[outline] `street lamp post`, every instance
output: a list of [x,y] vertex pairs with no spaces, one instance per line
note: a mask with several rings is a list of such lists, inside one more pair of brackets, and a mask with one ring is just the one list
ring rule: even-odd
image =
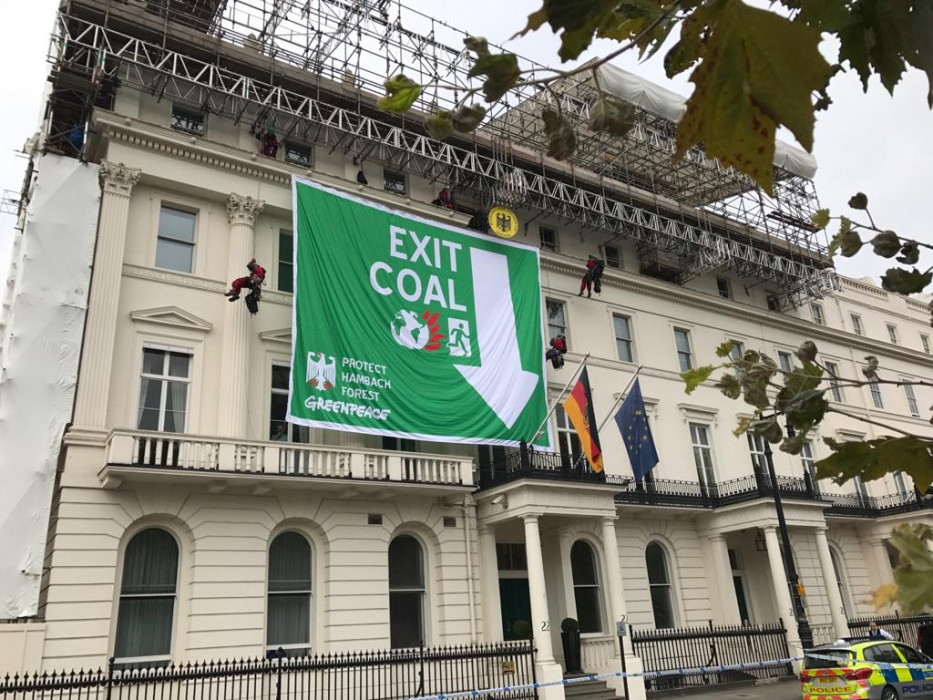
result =
[[[764,440],[765,446],[764,450],[776,512],[783,549],[783,559],[786,573],[791,585],[791,593],[799,638],[804,649],[812,648],[813,644],[813,634],[807,619],[799,586],[799,580],[794,561],[780,493],[774,467],[772,450],[769,442]],[[788,433],[791,437],[794,431],[788,424]]]

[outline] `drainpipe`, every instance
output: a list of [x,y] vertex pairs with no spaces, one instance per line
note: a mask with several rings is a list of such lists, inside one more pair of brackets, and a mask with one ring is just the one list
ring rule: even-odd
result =
[[470,638],[471,644],[477,644],[477,633],[475,609],[474,580],[474,573],[472,561],[472,539],[470,533],[470,520],[469,515],[472,504],[472,496],[466,495],[461,504],[463,515],[463,524],[467,574],[468,601],[470,628]]

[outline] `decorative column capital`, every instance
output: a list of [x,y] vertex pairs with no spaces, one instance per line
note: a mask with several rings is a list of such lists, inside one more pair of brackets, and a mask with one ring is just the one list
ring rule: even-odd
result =
[[134,186],[138,183],[141,173],[141,169],[127,168],[123,162],[115,163],[108,161],[102,161],[100,168],[100,179],[102,188],[105,193],[129,197]]
[[614,516],[603,516],[601,519],[602,526],[604,527],[608,526],[614,529],[615,527],[615,523],[617,518]]
[[715,543],[721,542],[725,540],[725,536],[720,533],[707,534],[707,538],[710,542]]
[[525,524],[532,523],[537,524],[539,520],[540,515],[536,513],[525,514],[525,515],[521,516],[523,521]]
[[227,207],[228,220],[231,225],[244,225],[252,227],[255,223],[256,217],[264,207],[265,202],[252,197],[231,193],[227,200]]

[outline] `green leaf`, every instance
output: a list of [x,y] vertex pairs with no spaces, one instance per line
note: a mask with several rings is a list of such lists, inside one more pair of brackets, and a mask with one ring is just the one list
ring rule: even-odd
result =
[[786,453],[794,455],[800,454],[804,446],[808,441],[809,437],[808,432],[810,431],[798,430],[798,432],[792,437],[785,438],[780,446],[780,450]]
[[538,30],[546,21],[555,33],[561,32],[561,44],[559,55],[562,61],[575,60],[590,44],[594,34],[598,28],[609,23],[615,7],[619,4],[619,0],[544,0],[543,6],[537,11],[529,15],[526,27],[514,37],[522,36],[528,32]]
[[858,253],[864,243],[857,232],[851,228],[851,221],[845,217],[841,217],[841,226],[839,231],[830,243],[828,251],[831,257],[838,251],[845,257],[851,257]]
[[802,22],[823,32],[835,32],[850,23],[852,19],[847,6],[849,0],[819,0],[799,3],[799,11],[794,21]]
[[775,418],[755,421],[751,424],[751,428],[755,434],[760,435],[769,442],[773,444],[781,442],[784,436],[783,431]]
[[479,57],[485,56],[489,54],[488,43],[484,37],[467,36],[463,41],[465,48],[474,52]]
[[856,195],[852,196],[848,202],[848,206],[853,209],[862,210],[867,209],[868,202],[867,197],[864,193],[858,192]]
[[839,61],[848,63],[858,74],[866,91],[872,72],[876,73],[887,90],[891,93],[906,69],[904,57],[908,54],[917,58],[914,42],[910,6],[913,0],[859,0],[851,5],[852,21],[839,28],[838,35],[840,42]]
[[707,9],[702,7],[696,10],[682,22],[680,38],[668,52],[664,59],[665,71],[668,77],[672,78],[692,67],[699,59],[702,46],[702,34],[707,25]]
[[701,143],[708,154],[752,177],[771,195],[772,191],[775,132],[779,126],[787,127],[805,149],[811,150],[814,121],[813,92],[826,89],[832,70],[819,51],[820,32],[768,11],[750,7],[740,0],[722,0],[701,52],[701,61],[689,78],[696,86],[679,125],[675,158],[679,159],[693,146]]
[[818,349],[814,342],[807,340],[802,343],[795,352],[796,357],[805,363],[810,363],[814,362],[818,354]]
[[686,384],[685,392],[690,395],[696,388],[709,378],[715,369],[713,365],[707,365],[688,370],[679,374]]
[[486,114],[486,110],[482,105],[475,105],[469,106],[463,105],[450,115],[452,125],[455,131],[462,133],[470,133],[477,128]]
[[901,255],[896,258],[896,261],[905,265],[914,265],[919,262],[920,252],[918,243],[913,241],[909,241],[901,247]]
[[809,430],[814,425],[818,424],[824,417],[829,405],[825,398],[823,390],[810,390],[801,393],[792,398],[785,409],[785,415],[792,426],[799,431]]
[[933,42],[929,41],[933,33],[933,3],[927,1],[914,4],[910,23],[912,51],[907,52],[906,59],[914,67],[926,73],[929,85],[928,94],[928,106],[933,110]]
[[677,22],[675,14],[669,12],[665,18],[665,0],[621,0],[615,9],[599,26],[596,33],[596,37],[613,39],[620,42],[634,41],[641,58],[652,56],[659,50]]
[[518,60],[515,54],[507,53],[494,55],[486,53],[480,56],[469,72],[468,77],[488,76],[483,85],[484,95],[487,102],[494,102],[499,99],[518,82],[520,75]]
[[576,135],[570,123],[558,112],[546,108],[542,112],[542,118],[544,122],[545,134],[549,139],[547,155],[558,160],[564,160],[574,153],[576,146]]
[[913,436],[879,438],[867,441],[855,441],[839,443],[830,438],[824,438],[824,442],[834,451],[829,456],[815,463],[817,478],[828,478],[841,485],[857,476],[866,482],[880,478],[893,471],[904,471],[911,476],[919,490],[925,491],[933,481],[933,457],[930,452],[933,441]]
[[441,110],[437,114],[433,114],[426,118],[425,123],[425,129],[432,138],[438,140],[443,140],[449,137],[453,132],[454,128],[451,119],[451,115],[449,111]]
[[730,357],[736,344],[731,340],[727,340],[720,344],[715,351],[717,356],[723,358]]
[[589,128],[595,132],[605,132],[614,137],[619,138],[624,137],[633,127],[635,119],[635,108],[630,104],[608,95],[604,95],[595,102],[590,111]]
[[396,114],[404,114],[414,103],[421,91],[422,87],[401,73],[385,81],[386,95],[378,100],[377,105],[378,109],[385,112]]
[[888,230],[877,234],[870,241],[876,255],[886,258],[891,258],[898,254],[901,244],[899,236],[893,231]]
[[760,410],[762,410],[770,406],[770,400],[764,387],[759,384],[750,384],[745,386],[744,391],[743,398],[746,403],[755,407]]
[[933,271],[922,273],[917,269],[906,270],[899,268],[890,268],[881,279],[883,289],[890,292],[906,295],[922,293],[933,280]]
[[725,373],[713,386],[720,390],[727,398],[734,399],[738,399],[741,395],[742,391],[740,383],[735,375],[730,373]]
[[750,429],[752,419],[747,417],[741,417],[738,421],[736,428],[733,430],[733,434],[735,437],[739,437]]
[[905,436],[880,439],[876,447],[879,464],[889,472],[901,470],[909,474],[921,492],[925,492],[933,483],[933,456],[930,451],[933,441],[919,437]]
[[830,220],[830,213],[829,209],[820,209],[811,216],[811,223],[819,230],[825,229],[828,225]]
[[907,614],[918,613],[930,607],[933,596],[933,556],[929,544],[933,537],[933,532],[927,524],[914,523],[901,525],[894,530],[890,539],[891,544],[899,551],[900,564],[894,571],[894,579],[897,586],[897,600],[902,610]]

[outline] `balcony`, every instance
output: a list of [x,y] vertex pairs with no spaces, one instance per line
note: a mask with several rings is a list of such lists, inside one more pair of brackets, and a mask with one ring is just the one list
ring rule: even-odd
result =
[[517,450],[480,467],[480,485],[484,489],[522,479],[526,479],[591,484],[605,484],[620,487],[630,482],[632,478],[613,475],[593,471],[585,457],[576,461],[566,454],[537,451],[524,445]]
[[825,497],[833,503],[826,512],[826,516],[857,517],[875,518],[901,514],[924,509],[933,509],[933,494],[925,496],[916,491],[884,495],[880,497],[863,496],[858,494],[829,494]]
[[149,482],[178,483],[184,481],[208,481],[208,490],[221,491],[229,487],[244,486],[256,493],[264,493],[275,487],[341,490],[351,494],[365,488],[391,496],[404,491],[429,491],[433,496],[470,492],[474,487],[472,458],[282,442],[247,441],[195,435],[123,430],[115,430],[108,437],[106,464],[98,475],[105,487],[114,488],[125,482]]

